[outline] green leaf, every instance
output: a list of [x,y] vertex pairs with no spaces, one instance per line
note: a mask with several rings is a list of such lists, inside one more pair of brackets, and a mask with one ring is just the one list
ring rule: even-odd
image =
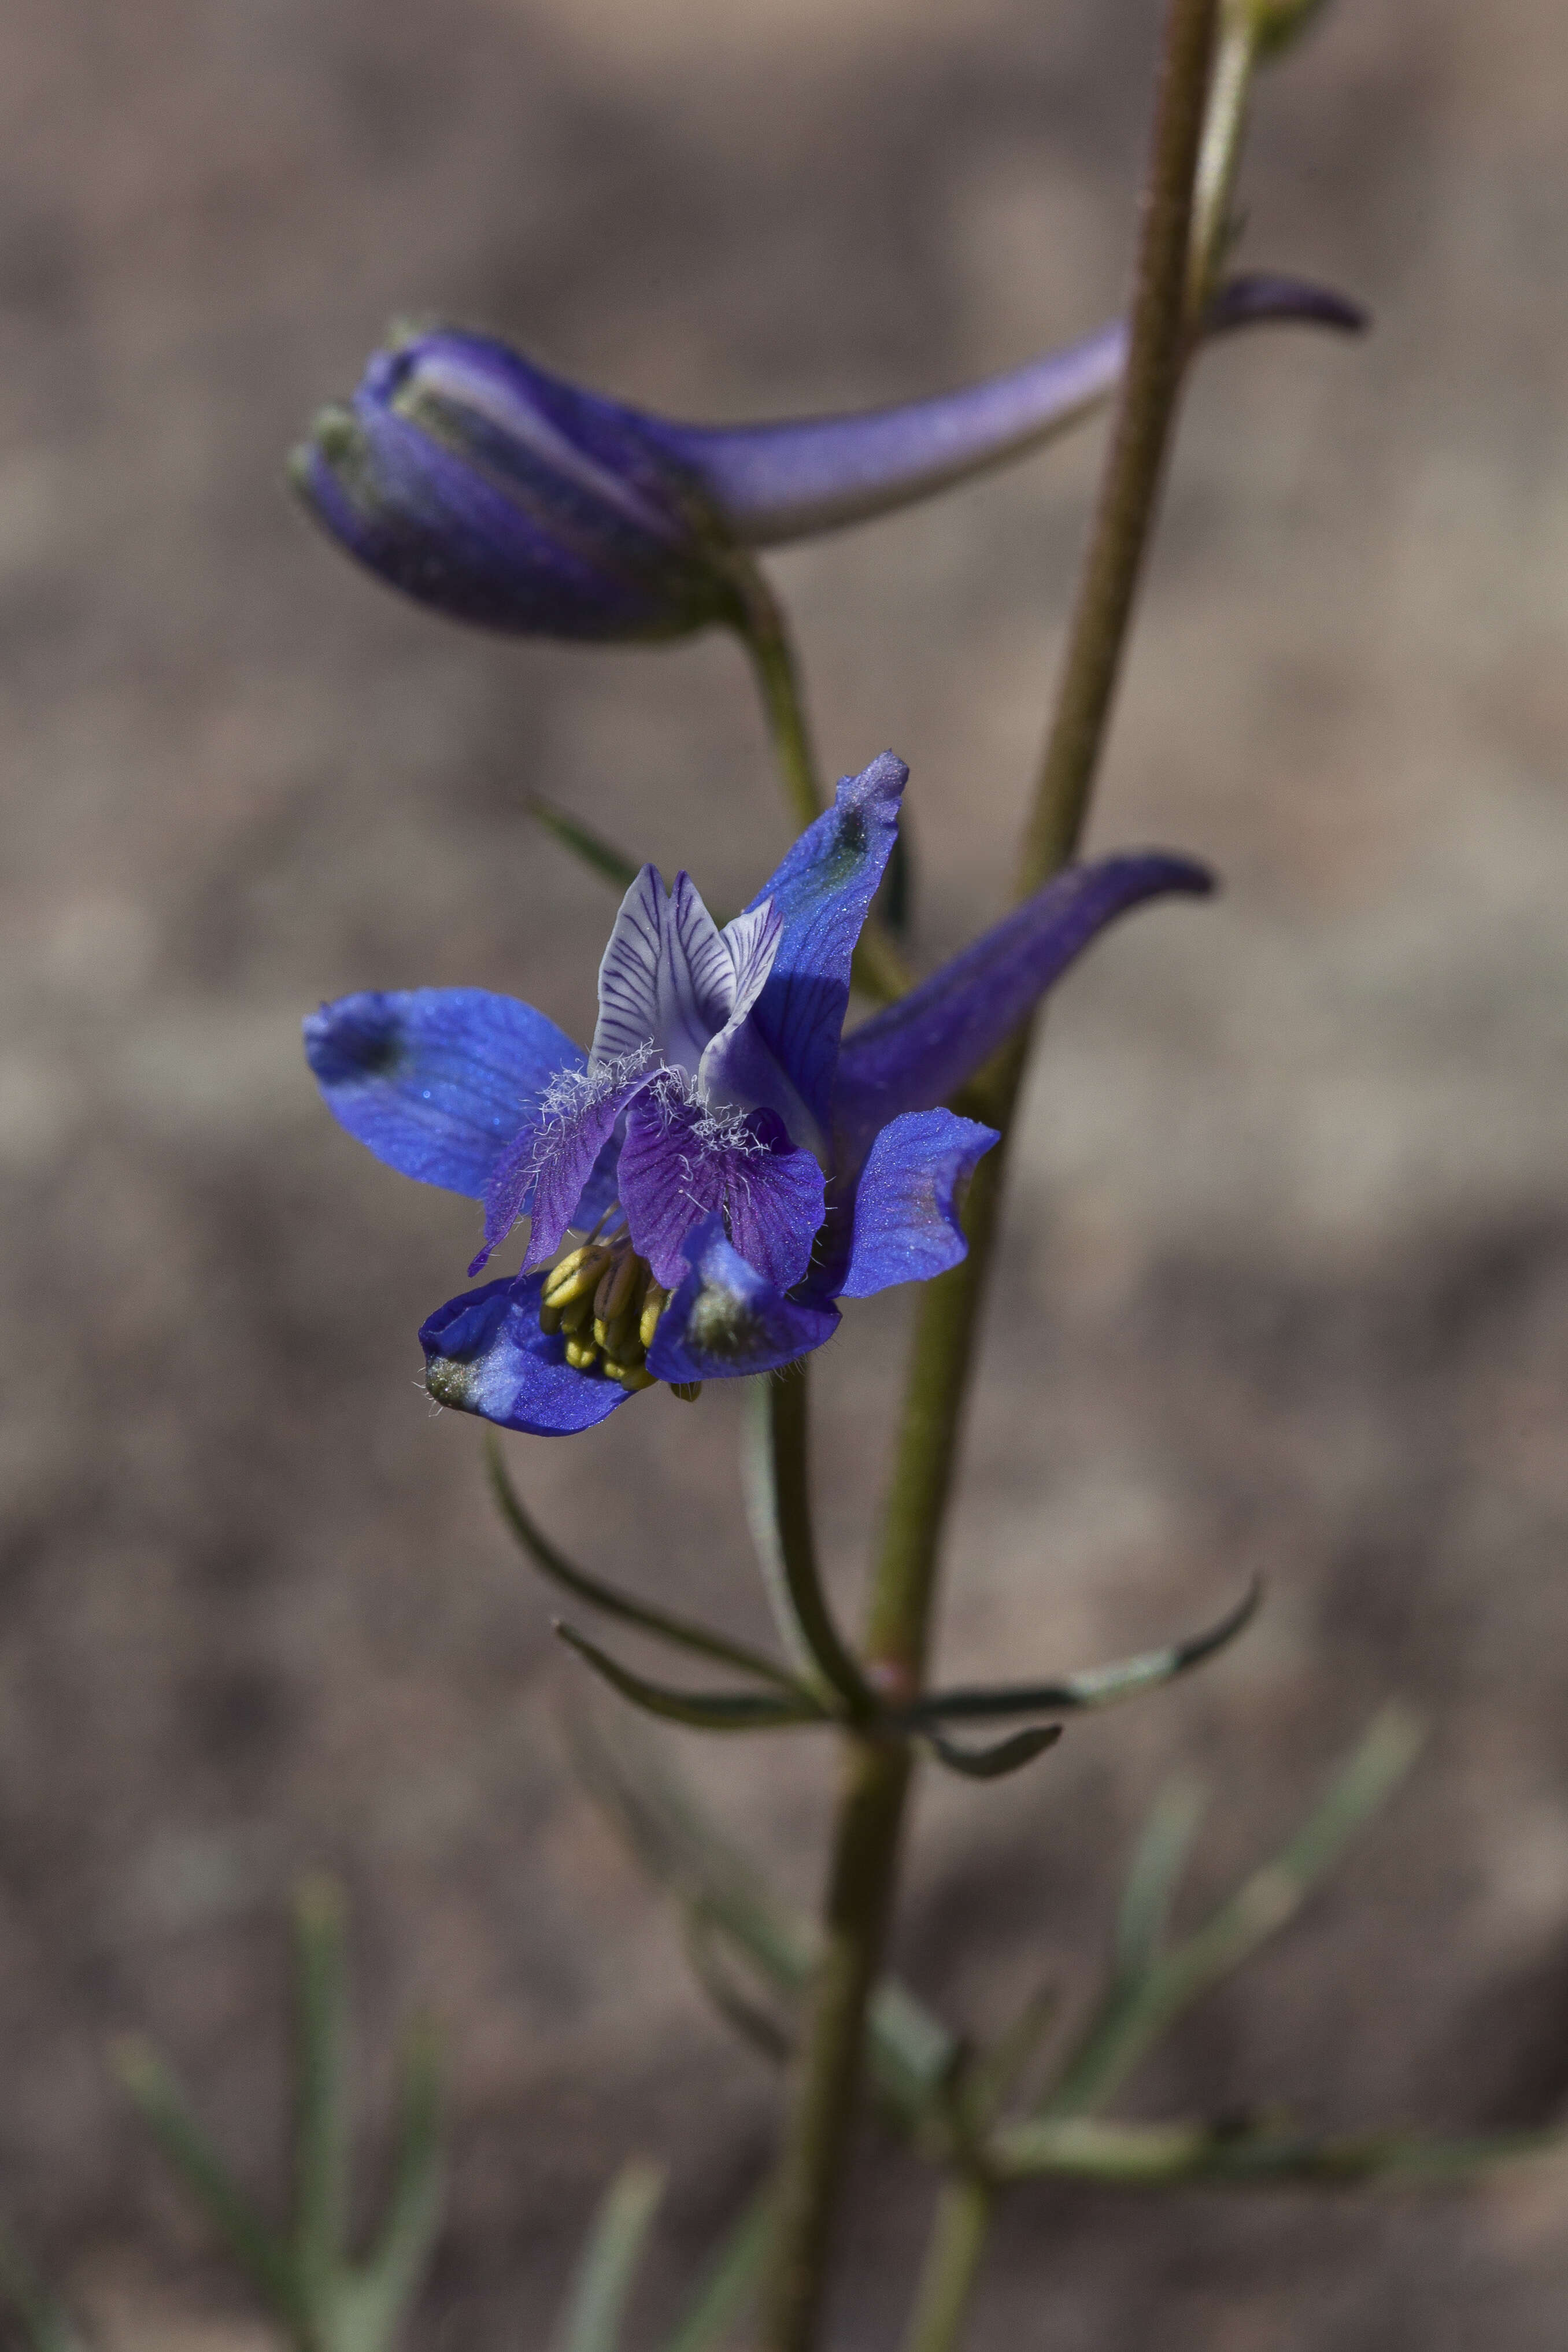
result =
[[1206,1804],[1206,1794],[1197,1780],[1184,1777],[1173,1780],[1160,1792],[1135,1850],[1120,1907],[1116,1932],[1115,1973],[1122,1979],[1142,1979],[1158,1960],[1164,1941],[1170,1911]]
[[622,2317],[662,2191],[664,2175],[661,2168],[635,2159],[617,2175],[600,2206],[571,2289],[567,2305],[554,2339],[556,2352],[618,2352]]
[[641,866],[580,821],[535,793],[524,803],[529,814],[565,848],[594,873],[624,893],[637,878]]
[[775,2065],[788,2062],[795,2045],[795,2034],[734,1980],[723,1947],[726,1940],[721,1925],[700,1905],[689,1907],[686,1921],[686,1954],[693,1974],[721,2017],[751,2046]]
[[294,2156],[295,2170],[294,2252],[303,2295],[314,2307],[323,2306],[344,2252],[350,2153],[346,2075],[347,2011],[343,1896],[338,1884],[323,1875],[305,1879],[297,1892],[295,1922],[297,2018]]
[[115,2072],[172,2166],[179,2172],[216,2231],[272,2310],[299,2338],[309,2324],[289,2248],[258,2213],[237,2185],[190,2112],[174,2075],[149,2044],[136,2037],[118,2042],[112,2053]]
[[765,2189],[745,2209],[703,2276],[673,2333],[664,2341],[659,2352],[714,2352],[742,2315],[765,2256],[771,2231],[771,2197]]
[[0,2226],[0,2302],[9,2307],[22,2327],[27,2352],[87,2352],[85,2339],[78,2333],[63,2306],[40,2280],[9,2231]]
[[398,2069],[396,2151],[387,2206],[371,2254],[353,2278],[351,2292],[359,2339],[367,2348],[389,2344],[421,2285],[440,2226],[444,2197],[444,2152],[442,2139],[438,2042],[429,2022],[416,2020],[405,2035]]
[[1129,2124],[1079,2117],[1023,2123],[997,2132],[988,2147],[988,2161],[1004,2179],[1054,2176],[1142,2189],[1195,2183],[1238,2187],[1304,2184],[1347,2188],[1379,2180],[1396,2186],[1463,2180],[1505,2165],[1563,2154],[1568,2138],[1560,2128],[1447,2140],[1405,2134],[1369,2133],[1316,2140],[1275,2129],[1202,2123]]
[[1298,1833],[1276,1857],[1252,1874],[1199,1930],[1140,1974],[1117,1971],[1070,2055],[1058,2082],[1037,2112],[1050,2118],[1090,2113],[1104,2105],[1175,2021],[1292,1918],[1311,1889],[1338,1860],[1355,1833],[1387,1800],[1413,1763],[1425,1734],[1405,1708],[1393,1705],[1381,1712]]
[[1061,2012],[1060,1989],[1052,1981],[1040,1986],[990,2046],[973,2054],[964,2069],[958,2092],[963,2108],[973,2129],[987,2128],[1000,2112]]
[[695,1728],[728,1732],[772,1729],[825,1721],[822,1710],[805,1695],[794,1698],[747,1692],[706,1694],[676,1691],[634,1674],[559,1620],[553,1627],[557,1636],[624,1697],[647,1713]]
[[1060,1725],[1024,1729],[989,1747],[971,1750],[951,1741],[931,1727],[924,1732],[925,1740],[939,1761],[954,1773],[972,1780],[991,1780],[1020,1770],[1061,1738]]
[[1085,1711],[1115,1704],[1162,1685],[1215,1654],[1239,1634],[1254,1615],[1263,1594],[1261,1580],[1254,1580],[1240,1601],[1214,1626],[1174,1644],[1079,1673],[1051,1683],[957,1689],[929,1694],[909,1710],[903,1719],[919,1727],[936,1722],[984,1719],[1009,1715]]
[[[689,1909],[700,1909],[710,1928],[723,1934],[761,1979],[791,2006],[797,2006],[810,1984],[822,1943],[817,1926],[778,1895],[705,1812],[652,1741],[623,1718],[612,1737],[578,1715],[567,1724],[575,1759],[586,1786],[611,1816],[649,1874]],[[958,2052],[955,2038],[898,1979],[884,1976],[873,1994],[868,2011],[869,2059],[875,2089],[895,2120],[907,2128],[924,2114],[951,2073]]]
[[762,1654],[698,1624],[634,1598],[572,1564],[550,1542],[528,1513],[506,1469],[500,1444],[492,1431],[485,1430],[487,1468],[500,1510],[517,1540],[542,1574],[592,1606],[687,1650],[747,1672],[803,1699],[806,1695],[785,1670]]

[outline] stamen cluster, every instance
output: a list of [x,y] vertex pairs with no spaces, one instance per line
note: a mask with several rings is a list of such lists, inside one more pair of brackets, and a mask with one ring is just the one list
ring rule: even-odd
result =
[[[645,1360],[671,1293],[654,1279],[648,1263],[633,1250],[626,1227],[602,1238],[596,1234],[562,1256],[547,1274],[541,1297],[540,1325],[544,1333],[564,1335],[566,1362],[577,1370],[604,1376],[633,1393],[657,1384]],[[694,1402],[700,1382],[671,1384],[675,1394]]]

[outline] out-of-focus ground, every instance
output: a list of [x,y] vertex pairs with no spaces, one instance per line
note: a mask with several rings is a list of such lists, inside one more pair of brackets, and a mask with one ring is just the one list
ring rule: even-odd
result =
[[[416,2345],[541,2346],[592,2200],[626,2155],[667,2153],[671,2187],[638,2329],[672,2310],[681,2282],[759,2176],[774,2089],[688,1988],[675,1937],[563,1759],[558,1707],[583,1701],[479,1481],[478,1435],[416,1390],[413,1332],[460,1285],[472,1215],[399,1181],[330,1124],[307,1084],[298,1023],[320,997],[364,984],[481,982],[526,995],[584,1034],[609,907],[520,813],[535,789],[735,904],[784,840],[742,666],[729,644],[627,656],[469,637],[395,602],[321,545],[289,508],[279,468],[290,438],[397,310],[495,324],[570,373],[677,412],[728,416],[902,396],[1018,359],[1114,308],[1123,278],[1151,58],[1152,10],[1131,0],[17,0],[0,75],[0,2206],[115,2349],[267,2341],[170,2190],[105,2075],[107,2038],[148,2029],[174,2057],[237,2164],[275,2188],[282,2126],[283,1917],[299,1871],[321,1863],[350,1882],[365,2049],[412,2003],[432,2005],[448,2039],[454,2155],[451,2221]],[[996,1790],[933,1786],[923,1802],[899,1938],[901,1966],[955,2020],[997,2021],[1043,1970],[1088,1986],[1135,1822],[1174,1767],[1199,1767],[1219,1793],[1194,1875],[1210,1895],[1300,1814],[1336,1754],[1393,1691],[1429,1713],[1426,1761],[1377,1832],[1292,1930],[1172,2045],[1128,2112],[1286,2102],[1315,2126],[1531,2124],[1568,2093],[1568,42],[1552,0],[1347,0],[1267,87],[1246,180],[1249,259],[1321,273],[1370,300],[1378,331],[1363,348],[1292,335],[1228,344],[1204,363],[1095,825],[1099,845],[1160,840],[1209,855],[1227,878],[1217,907],[1139,915],[1065,989],[1045,1044],[952,1544],[944,1668],[1057,1668],[1201,1622],[1257,1568],[1271,1581],[1256,1630],[1178,1694],[1075,1729],[1058,1755]],[[975,2352],[1431,2352],[1561,2346],[1568,2294],[1568,2173],[1429,2201],[1022,2195],[1003,2228]],[[921,950],[934,960],[986,918],[1038,740],[1098,436],[914,515],[778,563],[811,663],[830,768],[897,746],[913,763]],[[513,1461],[541,1514],[586,1558],[738,1627],[761,1623],[732,1471],[737,1400],[655,1395],[590,1438],[515,1443]],[[847,1606],[873,1513],[906,1302],[861,1308],[821,1364],[826,1534]],[[707,1749],[673,1733],[683,1764],[804,1895],[826,1799],[826,1752],[804,1739]],[[923,2192],[879,2158],[866,2180],[837,2340],[893,2342],[924,2214]]]

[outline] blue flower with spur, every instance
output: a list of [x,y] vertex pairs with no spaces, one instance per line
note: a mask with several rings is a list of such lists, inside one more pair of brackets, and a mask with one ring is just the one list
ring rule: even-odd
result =
[[[1035,448],[1093,412],[1115,391],[1125,359],[1126,330],[1118,322],[1008,373],[942,395],[879,411],[730,426],[689,425],[633,408],[560,379],[495,338],[448,328],[402,334],[373,356],[350,403],[322,409],[291,466],[294,483],[311,515],[350,554],[396,589],[455,618],[505,632],[605,642],[670,638],[716,623],[744,628],[749,551],[810,536],[895,509]],[[1222,287],[1204,325],[1210,336],[1257,323],[1295,320],[1353,332],[1365,319],[1341,297],[1289,278],[1250,276]]]
[[806,830],[750,906],[721,930],[684,871],[669,892],[648,866],[627,890],[600,965],[598,1024],[586,1056],[543,1014],[510,998],[474,989],[353,993],[305,1023],[307,1055],[331,1110],[345,1128],[395,1170],[483,1202],[484,1240],[472,1276],[524,1215],[531,1221],[521,1271],[452,1298],[422,1328],[431,1396],[516,1431],[561,1434],[595,1425],[638,1389],[769,1371],[816,1349],[838,1327],[838,1301],[940,1274],[964,1255],[958,1196],[996,1131],[942,1107],[1102,927],[1142,899],[1212,887],[1204,867],[1155,851],[1068,868],[923,983],[844,1038],[852,951],[892,847],[907,770],[890,752],[838,786],[835,805]]

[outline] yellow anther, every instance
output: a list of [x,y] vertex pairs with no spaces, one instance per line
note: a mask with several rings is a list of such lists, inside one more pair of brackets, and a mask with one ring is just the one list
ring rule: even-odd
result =
[[591,1370],[598,1358],[598,1349],[592,1341],[572,1339],[567,1341],[565,1349],[566,1362],[574,1368],[584,1371]]
[[668,1300],[669,1291],[650,1279],[644,1300],[638,1328],[638,1337],[645,1351],[651,1346],[659,1318]]
[[645,1352],[641,1345],[638,1316],[634,1310],[621,1314],[606,1327],[602,1337],[595,1323],[595,1335],[607,1354],[623,1362],[633,1361],[640,1362]]
[[606,1376],[616,1381],[630,1392],[636,1392],[657,1384],[653,1377],[641,1366],[618,1363],[606,1358],[604,1364],[604,1370]]
[[632,1300],[644,1269],[644,1263],[628,1248],[613,1262],[601,1277],[595,1297],[595,1315],[609,1324],[618,1318]]
[[671,1393],[686,1402],[695,1402],[700,1395],[703,1384],[700,1381],[670,1383]]
[[561,1323],[561,1315],[559,1309],[541,1306],[539,1318],[541,1330],[547,1335],[553,1335],[559,1330]]
[[579,1292],[560,1308],[560,1328],[570,1336],[575,1336],[586,1330],[592,1320],[592,1297]]
[[566,1255],[548,1274],[541,1295],[542,1307],[563,1308],[579,1297],[591,1298],[611,1255],[602,1244],[584,1244]]

